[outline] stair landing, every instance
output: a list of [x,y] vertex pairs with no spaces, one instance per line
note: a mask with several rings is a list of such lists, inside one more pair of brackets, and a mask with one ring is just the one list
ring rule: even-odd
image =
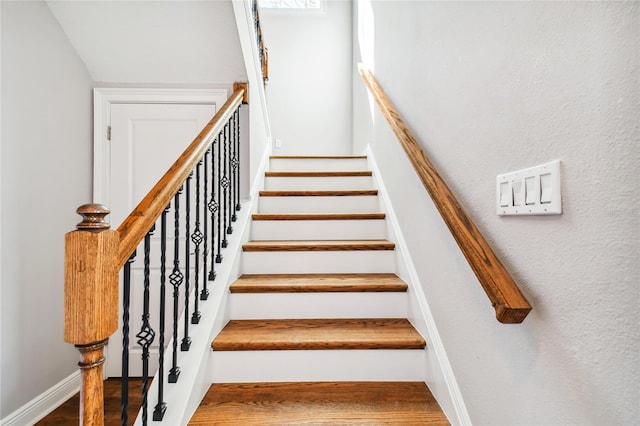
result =
[[425,384],[421,382],[298,382],[296,383],[254,383],[216,384],[212,385],[189,424],[194,425],[314,425],[320,424],[335,425],[357,424],[366,425],[450,425],[448,421]]

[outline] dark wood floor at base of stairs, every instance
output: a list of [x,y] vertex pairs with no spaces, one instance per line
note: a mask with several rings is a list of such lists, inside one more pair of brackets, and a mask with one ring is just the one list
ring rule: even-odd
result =
[[255,383],[213,384],[189,424],[194,426],[201,425],[350,425],[354,424],[367,425],[444,425],[450,424],[425,384],[421,382],[299,382],[297,383]]

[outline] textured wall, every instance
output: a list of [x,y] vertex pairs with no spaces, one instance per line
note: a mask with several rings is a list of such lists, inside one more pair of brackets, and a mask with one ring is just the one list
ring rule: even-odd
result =
[[275,155],[294,154],[351,154],[352,111],[351,102],[352,83],[351,74],[352,53],[351,44],[351,2],[339,0],[328,0],[325,14],[310,14],[290,12],[264,11],[261,15],[266,43],[269,50],[269,62],[270,80],[267,89],[268,104],[273,137],[282,140],[282,148],[273,150]]
[[[640,89],[639,4],[635,2],[543,3],[373,1],[374,33],[374,65],[376,75],[454,191],[507,266],[535,308],[522,325],[497,324],[491,306],[420,185],[379,113],[371,117],[363,87],[354,86],[356,151],[362,148],[372,134],[372,146],[389,191],[474,424],[635,424],[639,416],[640,329],[636,312],[640,298],[639,201],[635,195],[640,164]],[[495,175],[555,159],[562,160],[563,215],[540,217],[498,217],[495,213]]]
[[2,47],[2,166],[2,255],[1,314],[0,419],[5,417],[76,370],[77,351],[63,340],[63,285],[64,233],[73,229],[79,218],[74,212],[77,207],[91,200],[92,82],[87,71],[44,2],[2,2]]

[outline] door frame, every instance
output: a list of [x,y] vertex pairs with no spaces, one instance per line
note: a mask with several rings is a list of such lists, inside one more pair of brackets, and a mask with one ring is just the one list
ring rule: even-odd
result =
[[182,89],[160,88],[94,88],[93,92],[94,98],[94,111],[93,120],[94,126],[93,149],[93,202],[103,204],[108,207],[111,201],[110,196],[110,172],[111,168],[110,143],[108,139],[108,128],[111,122],[111,104],[207,104],[216,105],[216,111],[226,102],[228,95],[228,89]]

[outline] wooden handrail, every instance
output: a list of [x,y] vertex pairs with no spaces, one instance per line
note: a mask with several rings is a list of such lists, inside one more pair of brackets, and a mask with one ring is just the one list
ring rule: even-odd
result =
[[361,64],[358,71],[406,153],[420,179],[425,187],[485,291],[495,309],[497,320],[503,323],[521,323],[532,308],[523,295],[515,282],[495,254],[488,243],[459,203],[423,150],[371,72]]
[[139,243],[156,221],[212,143],[214,138],[222,129],[237,107],[247,99],[247,87],[245,83],[235,83],[234,92],[187,148],[118,228],[120,242],[117,259],[118,269],[122,268]]

